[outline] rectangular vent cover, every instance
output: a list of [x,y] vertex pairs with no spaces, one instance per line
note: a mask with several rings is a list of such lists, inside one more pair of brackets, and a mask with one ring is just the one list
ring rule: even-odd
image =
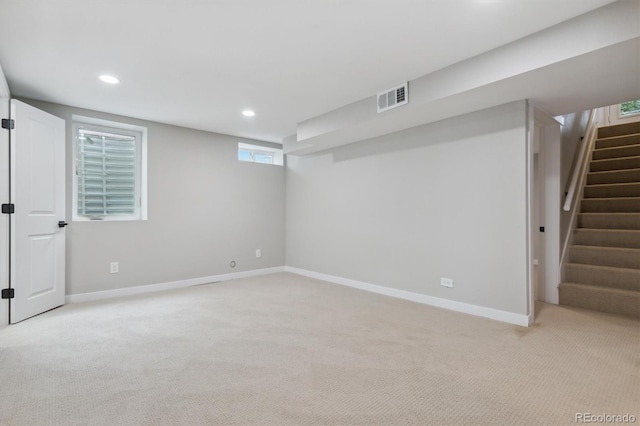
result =
[[395,87],[382,92],[377,94],[377,113],[383,112],[396,107],[404,105],[408,103],[408,83],[406,82],[403,84]]

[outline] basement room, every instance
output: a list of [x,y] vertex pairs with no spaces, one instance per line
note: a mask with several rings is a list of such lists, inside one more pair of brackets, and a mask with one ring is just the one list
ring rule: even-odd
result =
[[0,291],[0,425],[522,425],[635,424],[640,419],[640,0],[159,0],[0,0]]

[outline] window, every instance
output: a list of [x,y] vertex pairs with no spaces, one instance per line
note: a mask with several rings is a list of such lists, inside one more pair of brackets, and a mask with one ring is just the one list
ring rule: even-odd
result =
[[621,117],[625,117],[627,116],[640,114],[640,100],[633,100],[631,101],[625,102],[621,104],[620,105],[620,112],[619,116]]
[[281,149],[242,143],[238,143],[238,160],[242,161],[266,164],[269,164],[283,166],[283,150]]
[[146,128],[103,120],[74,116],[73,134],[74,138],[74,201],[73,220],[146,220]]

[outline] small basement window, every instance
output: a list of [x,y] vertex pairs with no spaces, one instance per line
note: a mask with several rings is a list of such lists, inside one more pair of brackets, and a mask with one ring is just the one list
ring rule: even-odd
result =
[[619,116],[622,118],[623,117],[640,114],[640,100],[633,100],[620,104],[620,112]]
[[283,166],[283,150],[281,149],[262,146],[243,143],[238,143],[238,160],[242,161]]
[[143,127],[85,117],[73,116],[74,164],[73,220],[147,220],[146,204],[146,143],[147,129]]

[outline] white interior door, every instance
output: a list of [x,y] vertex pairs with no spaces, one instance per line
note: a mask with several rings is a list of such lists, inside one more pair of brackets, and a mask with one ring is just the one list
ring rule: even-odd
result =
[[11,135],[11,192],[15,211],[11,219],[11,285],[15,292],[10,304],[10,322],[15,323],[64,304],[65,292],[65,189],[65,122],[61,119],[16,100],[11,100],[11,110],[15,125]]

